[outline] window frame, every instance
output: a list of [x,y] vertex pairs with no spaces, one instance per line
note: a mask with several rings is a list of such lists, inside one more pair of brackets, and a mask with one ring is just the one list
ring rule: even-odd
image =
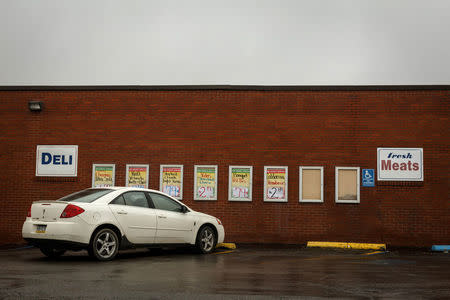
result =
[[[229,171],[228,182],[229,180],[228,189],[228,200],[231,201],[235,201],[250,202],[252,201],[253,183],[253,166],[240,166],[232,165],[234,166],[229,166]],[[240,168],[245,169],[249,169],[250,171],[249,188],[249,198],[241,198],[243,197],[236,198],[232,196],[232,170],[234,169],[238,169]]]
[[[218,165],[194,165],[194,192],[193,190],[194,195],[193,200],[198,201],[217,201],[218,195]],[[206,199],[197,197],[197,169],[202,167],[206,167],[215,168],[215,197]]]
[[[288,179],[288,166],[264,166],[264,180],[263,197],[263,201],[266,202],[272,202],[287,203],[288,201],[288,188],[289,184]],[[285,182],[285,198],[283,199],[271,199],[267,198],[266,192],[267,186],[267,170],[269,169],[285,169],[285,175],[286,173]]]
[[[94,188],[99,188],[95,186],[94,187],[95,181],[95,171],[96,167],[112,167],[112,186],[110,187],[114,187],[115,185],[115,164],[92,164],[92,182],[91,187]],[[104,187],[107,188],[109,187]],[[101,188],[103,188],[102,186]]]
[[[360,204],[360,167],[342,167],[336,166],[335,169],[335,202],[338,203]],[[355,200],[340,200],[338,199],[339,191],[339,170],[356,170],[357,172],[357,199]]]
[[173,167],[182,169],[181,170],[181,178],[180,191],[180,195],[181,196],[177,197],[170,196],[178,200],[182,201],[183,197],[183,189],[184,179],[183,181],[184,173],[184,169],[183,165],[169,164],[163,164],[165,165],[160,165],[160,168],[159,191],[163,192],[162,187],[163,187],[162,176],[163,172],[163,168]]
[[144,187],[142,188],[148,189],[149,181],[149,165],[147,164],[126,164],[126,171],[125,186],[128,187],[136,188],[140,188],[142,187],[130,186],[129,183],[129,171],[130,167],[138,167],[142,168],[142,167],[146,169],[146,182]]
[[[299,166],[299,202],[304,203],[324,203],[324,170],[323,166]],[[303,188],[302,187],[303,174],[302,173],[303,170],[320,170],[321,178],[321,199],[303,199],[302,192]]]

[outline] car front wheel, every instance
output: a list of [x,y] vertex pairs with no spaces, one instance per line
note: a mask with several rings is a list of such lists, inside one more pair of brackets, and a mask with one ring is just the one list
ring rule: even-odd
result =
[[93,238],[89,247],[89,254],[98,260],[102,261],[106,261],[114,259],[118,252],[119,245],[119,241],[116,233],[112,230],[108,228],[104,228],[95,233]]
[[211,253],[215,248],[217,242],[217,238],[215,233],[213,229],[209,226],[204,226],[206,227],[201,228],[197,236],[196,244],[197,248],[200,252],[200,253],[207,254]]

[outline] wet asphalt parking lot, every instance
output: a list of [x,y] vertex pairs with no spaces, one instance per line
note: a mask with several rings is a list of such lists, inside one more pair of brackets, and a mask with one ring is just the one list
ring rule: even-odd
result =
[[115,261],[103,263],[90,259],[85,252],[69,252],[57,259],[49,259],[43,256],[38,249],[30,248],[0,250],[0,299],[32,298],[60,298],[177,299],[293,299],[302,297],[315,298],[327,297],[372,299],[377,298],[405,299],[426,298],[450,299],[450,254],[421,251],[395,251],[367,255],[371,250],[339,250],[296,247],[263,247],[238,245],[238,249],[230,252],[225,250],[209,255],[198,255],[187,249],[152,251],[145,249],[121,252]]

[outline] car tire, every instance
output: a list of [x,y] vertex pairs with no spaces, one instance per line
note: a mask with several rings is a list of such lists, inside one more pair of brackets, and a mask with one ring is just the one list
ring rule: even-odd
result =
[[117,234],[112,229],[108,228],[103,228],[96,232],[93,237],[89,246],[88,252],[90,256],[100,261],[108,261],[114,259],[118,252],[119,246],[119,240]]
[[47,248],[44,247],[40,248],[40,250],[44,255],[50,258],[54,258],[62,256],[66,251],[66,250],[57,249],[51,248]]
[[202,254],[208,254],[214,251],[215,248],[217,243],[217,236],[215,232],[212,227],[208,226],[203,226],[199,231],[197,235],[196,243],[196,247],[198,251]]

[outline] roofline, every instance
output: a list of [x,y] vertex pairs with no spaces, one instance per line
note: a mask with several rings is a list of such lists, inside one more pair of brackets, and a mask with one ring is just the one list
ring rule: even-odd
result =
[[68,85],[64,86],[60,85],[13,85],[11,86],[0,86],[0,91],[181,91],[204,90],[239,91],[403,91],[426,90],[450,90],[450,85]]

